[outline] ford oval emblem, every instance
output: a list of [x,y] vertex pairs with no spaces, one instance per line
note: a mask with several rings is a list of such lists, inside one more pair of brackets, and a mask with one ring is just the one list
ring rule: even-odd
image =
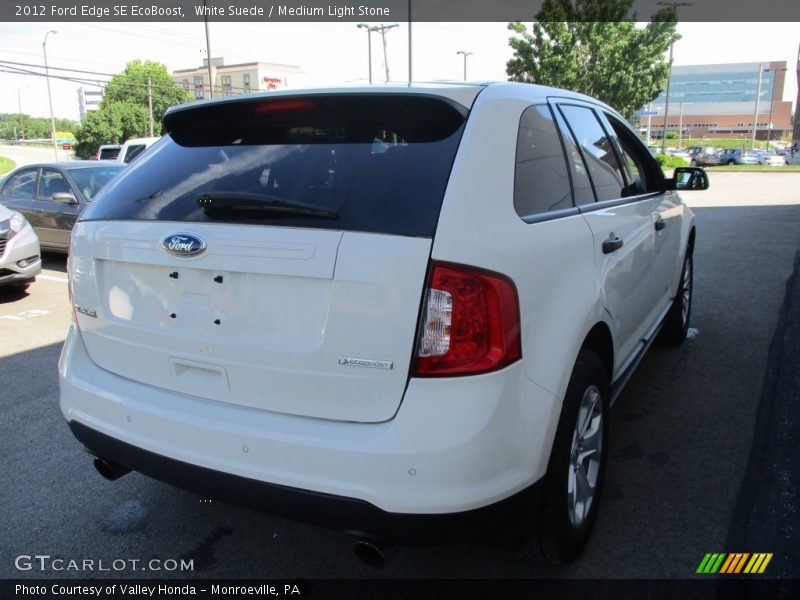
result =
[[175,233],[167,236],[162,242],[164,249],[171,254],[182,257],[188,257],[198,255],[205,251],[207,246],[205,241],[201,238],[195,235],[187,233]]

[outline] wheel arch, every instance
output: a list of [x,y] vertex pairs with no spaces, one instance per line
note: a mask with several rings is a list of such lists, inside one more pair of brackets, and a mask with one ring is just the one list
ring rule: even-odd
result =
[[604,366],[610,384],[613,376],[614,368],[614,350],[613,339],[611,331],[606,323],[601,321],[595,324],[587,334],[580,348],[591,350],[597,354]]

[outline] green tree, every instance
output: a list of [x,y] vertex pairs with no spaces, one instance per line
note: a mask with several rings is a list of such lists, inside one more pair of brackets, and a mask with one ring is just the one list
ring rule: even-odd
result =
[[161,122],[164,113],[170,106],[193,100],[192,94],[175,84],[164,65],[156,62],[135,60],[129,63],[123,72],[114,76],[105,88],[103,100],[98,110],[87,114],[79,130],[75,132],[77,143],[75,149],[77,155],[85,158],[93,155],[101,144],[121,143],[132,137],[141,137],[149,135],[148,82],[152,97],[154,132],[157,136],[163,133]]
[[[22,127],[24,126],[24,137],[28,139],[49,138],[51,134],[51,122],[49,118],[39,117],[34,118],[26,114],[22,114],[22,123],[19,113],[5,113],[0,115],[0,138],[5,139],[13,139],[15,130],[17,138],[23,137]],[[79,123],[68,119],[55,119],[56,132],[65,131],[75,132],[79,128]]]
[[148,109],[148,78],[151,86],[154,123],[154,132],[158,134],[162,133],[161,122],[164,113],[171,106],[193,100],[191,93],[175,84],[168,72],[166,66],[157,62],[136,60],[127,64],[123,72],[114,76],[106,87],[104,93],[103,103],[128,102]]
[[671,43],[680,38],[676,32],[676,14],[674,8],[668,7],[658,11],[644,27],[637,27],[634,16],[628,17],[633,0],[545,0],[530,31],[522,22],[510,22],[507,28],[517,34],[508,41],[514,52],[506,70],[510,80],[526,82],[565,88],[598,98],[613,107],[629,119],[637,110],[657,97],[665,85],[669,72],[669,65],[664,55]]

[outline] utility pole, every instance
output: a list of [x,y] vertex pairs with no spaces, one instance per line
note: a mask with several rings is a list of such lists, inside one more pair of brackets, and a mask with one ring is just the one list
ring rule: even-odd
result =
[[18,101],[20,120],[20,126],[21,136],[23,140],[25,138],[24,125],[24,120],[22,111],[21,100],[21,92],[18,88]]
[[[670,69],[666,86],[665,111],[662,138],[662,153],[665,153],[666,144],[667,122],[668,118],[669,102],[670,83],[672,72],[672,68],[674,41],[670,43],[669,65]],[[674,1],[670,2],[660,1],[656,4],[662,6],[671,6],[675,12],[676,18],[677,21],[677,8],[681,6],[690,6],[694,3],[688,2],[680,2]]]
[[413,23],[412,14],[412,0],[408,0],[408,81],[409,87],[413,81],[412,76],[412,21]]
[[149,117],[149,133],[150,137],[154,137],[153,109],[152,98],[152,84],[151,79],[152,78],[148,77],[147,84],[148,105]]
[[467,79],[467,57],[473,54],[472,52],[468,52],[460,50],[456,52],[458,53],[457,54],[463,55],[463,80],[466,81]]
[[759,71],[758,76],[757,91],[755,101],[755,109],[754,113],[752,135],[751,144],[751,148],[755,148],[755,142],[756,138],[757,126],[759,103],[761,91],[761,83],[763,68],[763,64],[759,64]]
[[385,74],[386,78],[385,81],[389,82],[390,78],[388,60],[387,55],[386,32],[393,28],[398,27],[398,24],[394,24],[390,25],[382,25],[373,29],[381,33],[382,39],[384,58]]
[[57,34],[57,30],[50,30],[45,35],[43,43],[43,49],[45,68],[45,72],[47,84],[48,96],[51,120],[51,134],[55,156],[55,160],[58,161],[58,155],[57,142],[55,132],[55,126],[51,91],[49,77],[49,72],[46,49],[46,42],[49,34]]
[[213,87],[214,87],[211,52],[210,47],[210,43],[209,26],[207,12],[206,0],[203,0],[204,11],[205,33],[207,49],[207,67],[209,79],[209,97],[213,99]]
[[357,28],[366,30],[368,38],[368,79],[370,84],[372,84],[372,66],[371,43],[371,34],[373,30],[368,24],[362,23],[357,24]]

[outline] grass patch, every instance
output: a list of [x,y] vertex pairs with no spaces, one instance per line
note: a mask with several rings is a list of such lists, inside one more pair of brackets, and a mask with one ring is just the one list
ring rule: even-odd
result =
[[[735,138],[712,139],[692,138],[683,138],[680,145],[684,148],[693,146],[723,148],[736,148],[749,150],[751,146],[751,139],[748,137],[747,139]],[[770,142],[770,150],[775,150],[777,141],[777,147],[787,146],[787,141],[782,141],[774,140]],[[678,139],[668,139],[666,143],[666,148],[674,148],[678,146]],[[757,149],[766,150],[766,140],[757,140],[755,145]],[[661,145],[661,139],[652,142],[650,145],[660,149]]]
[[16,167],[16,163],[13,161],[4,157],[0,157],[0,176],[10,171]]
[[716,166],[706,167],[706,171],[710,173],[716,171],[752,172],[800,172],[800,165],[769,166],[767,165],[725,165],[723,166]]

